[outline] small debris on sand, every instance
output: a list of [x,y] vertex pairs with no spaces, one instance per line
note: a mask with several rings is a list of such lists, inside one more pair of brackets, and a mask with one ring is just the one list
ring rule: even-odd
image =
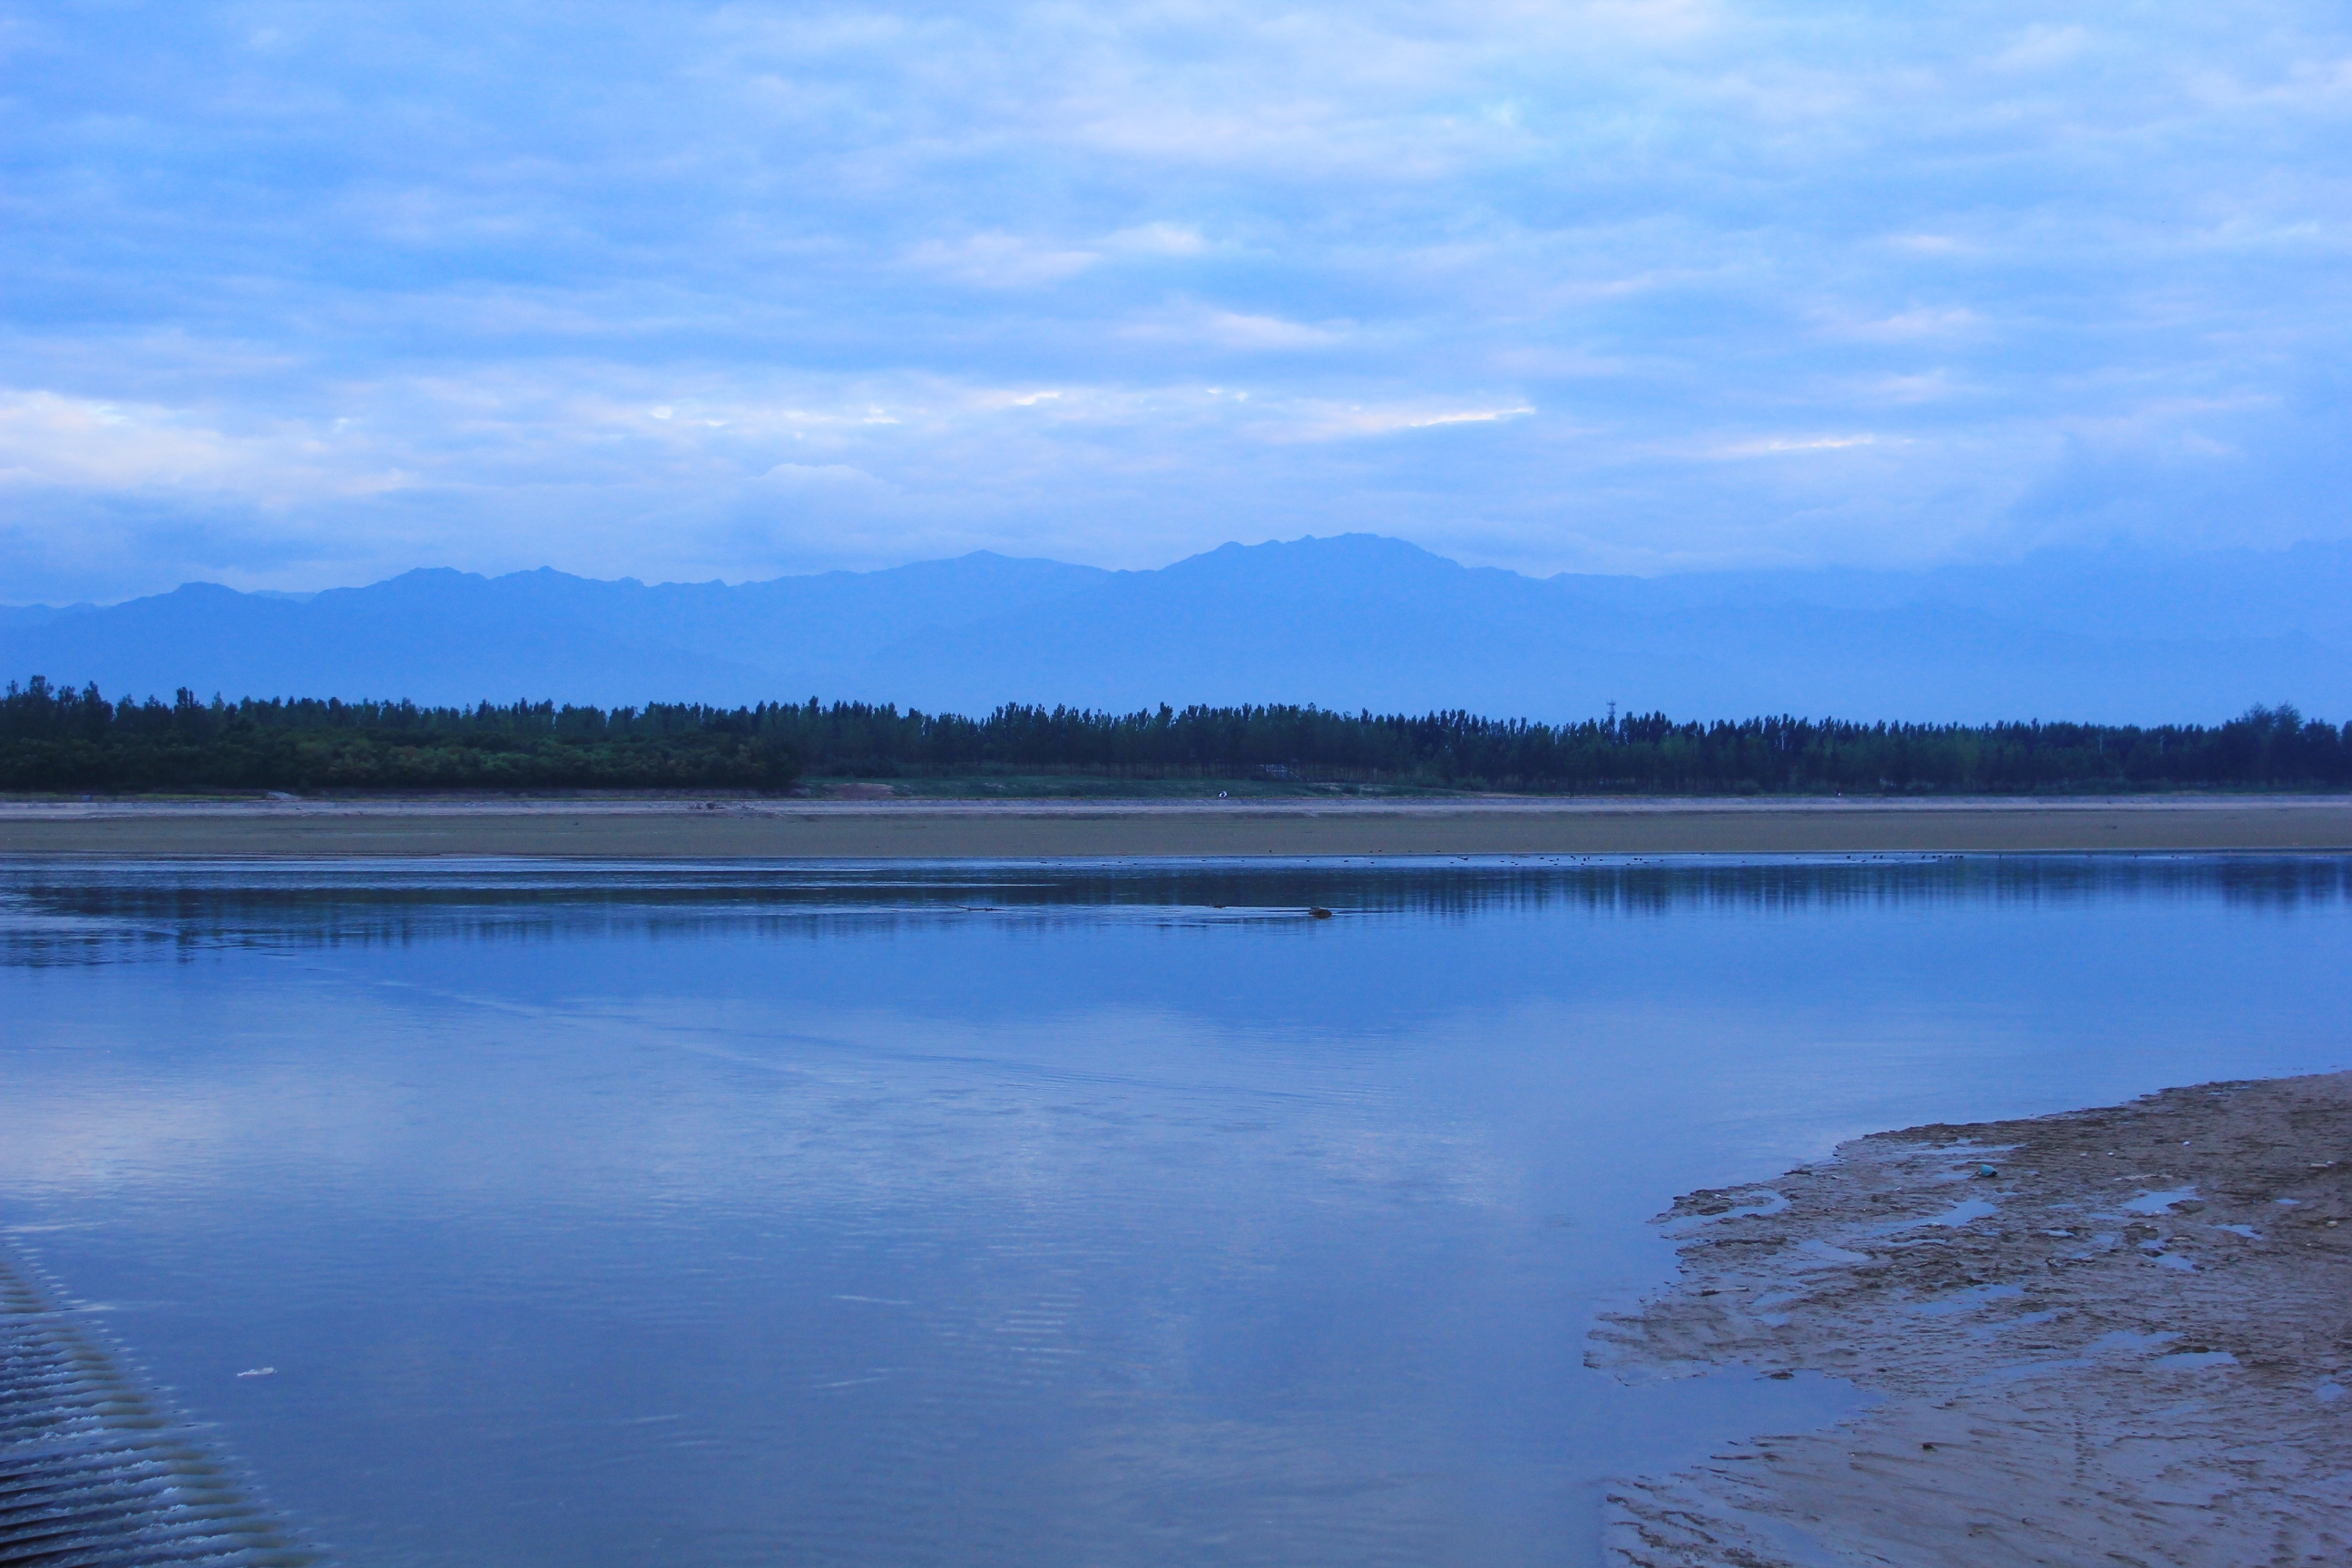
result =
[[1971,1126],[1932,1125],[1855,1140],[1826,1161],[1754,1188],[1692,1193],[1660,1219],[1681,1237],[1682,1280],[1639,1312],[1604,1319],[1591,1362],[1633,1378],[1745,1364],[1775,1375],[1806,1369],[1852,1380],[1885,1402],[1829,1431],[1756,1437],[1681,1474],[1626,1480],[1612,1489],[1605,1525],[1611,1560],[1644,1568],[1805,1568],[1834,1563],[1979,1568],[2057,1563],[2245,1565],[2352,1563],[2352,1073],[2171,1089],[2124,1106]]

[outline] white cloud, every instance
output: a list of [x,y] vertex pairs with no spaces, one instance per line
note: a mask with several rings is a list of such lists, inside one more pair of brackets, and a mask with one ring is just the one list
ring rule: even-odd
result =
[[238,492],[274,505],[316,497],[373,495],[406,487],[414,477],[384,464],[345,419],[323,426],[279,420],[255,430],[226,431],[191,411],[62,395],[47,390],[0,390],[0,482],[45,485],[108,492]]
[[1852,435],[1787,436],[1765,437],[1725,444],[1712,448],[1707,455],[1723,459],[1840,451],[1878,445],[1880,437],[1868,434]]
[[1977,247],[1966,240],[1950,235],[1920,233],[1890,236],[1885,242],[1891,247],[1922,256],[1946,257],[1965,255],[1973,252]]
[[1959,395],[1963,389],[1956,384],[1948,370],[1940,368],[1920,373],[1881,376],[1869,380],[1863,388],[1863,395],[1890,404],[1900,405],[1929,403]]
[[1115,231],[1102,242],[1105,249],[1126,255],[1169,257],[1191,257],[1200,255],[1209,247],[1197,228],[1166,222],[1155,222]]
[[1156,313],[1145,319],[1129,322],[1120,329],[1121,336],[1136,341],[1213,347],[1247,353],[1320,350],[1341,344],[1349,336],[1348,323],[1312,324],[1272,316],[1196,306]]
[[1228,311],[1212,311],[1202,320],[1202,329],[1207,337],[1225,347],[1245,350],[1287,350],[1324,348],[1340,342],[1345,333],[1331,327],[1312,325],[1271,316]]
[[1000,232],[973,234],[957,241],[926,240],[908,249],[907,263],[919,269],[938,273],[958,282],[986,289],[1022,289],[1060,281],[1095,266],[1101,258],[1098,252],[1054,247]]
[[1530,416],[1536,412],[1533,406],[1520,402],[1463,405],[1414,401],[1368,405],[1316,403],[1288,405],[1267,410],[1270,416],[1260,428],[1265,436],[1282,440],[1326,440],[1371,437],[1450,426],[1488,424]]
[[1997,68],[2011,70],[2043,69],[2071,62],[2090,47],[2091,34],[2080,25],[2036,23],[2023,29],[1993,60]]
[[816,488],[862,487],[877,486],[880,482],[872,474],[850,465],[841,464],[815,465],[784,463],[774,466],[760,476],[760,484],[796,490]]
[[1832,330],[1853,338],[1894,342],[1945,337],[1974,330],[1982,324],[1982,317],[1967,307],[1946,306],[1942,307],[1917,307],[1878,317],[1835,321]]

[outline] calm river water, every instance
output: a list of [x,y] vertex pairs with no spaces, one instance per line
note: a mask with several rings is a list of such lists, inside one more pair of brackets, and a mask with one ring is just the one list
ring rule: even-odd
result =
[[1671,1467],[1737,1435],[1821,1421],[1856,1405],[1840,1384],[1725,1376],[1631,1389],[1581,1364],[1591,1321],[1667,1279],[1672,1253],[1646,1221],[1682,1190],[1763,1176],[1876,1128],[2060,1110],[2189,1081],[2352,1067],[2352,862],[2336,859],[1884,859],[1863,861],[853,867],[420,863],[0,867],[0,1228],[304,1529],[352,1565],[658,1565],[1579,1564],[1594,1561],[1597,1500],[1612,1471]]

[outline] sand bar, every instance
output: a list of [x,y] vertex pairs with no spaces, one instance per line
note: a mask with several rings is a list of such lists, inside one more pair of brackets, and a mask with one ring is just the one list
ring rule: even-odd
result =
[[2352,796],[2168,796],[2077,800],[1842,800],[1450,798],[1439,800],[1038,801],[516,799],[0,803],[0,856],[237,857],[527,856],[680,858],[918,858],[1591,854],[2352,850]]
[[1593,1362],[1638,1378],[1731,1364],[1842,1375],[1885,1397],[1876,1410],[1825,1432],[1756,1437],[1682,1475],[1630,1479],[1610,1500],[1609,1543],[1614,1560],[1643,1568],[1809,1565],[2193,1564],[2213,1568],[2352,1563],[2352,1072],[2174,1089],[2122,1107],[1969,1126],[1929,1126],[1854,1141],[1824,1163],[1752,1188],[1690,1194],[1661,1219],[1683,1238],[1679,1285],[1639,1312],[1605,1321]]

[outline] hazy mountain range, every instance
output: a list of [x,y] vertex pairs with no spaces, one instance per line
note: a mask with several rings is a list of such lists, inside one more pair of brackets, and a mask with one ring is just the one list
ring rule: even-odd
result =
[[984,553],[879,571],[794,576],[736,586],[591,581],[545,570],[491,578],[439,569],[312,595],[246,594],[206,584],[110,606],[0,608],[0,672],[138,694],[403,696],[436,703],[543,697],[599,703],[849,698],[974,712],[1007,700],[1133,708],[1160,702],[1297,701],[1381,710],[1452,709],[1562,720],[1619,708],[1701,718],[1780,712],[1918,720],[2059,717],[2116,721],[2222,719],[2257,701],[2294,701],[2311,713],[2352,717],[2352,545],[2168,557],[2126,551],[2045,552],[2016,564],[1908,574],[1853,571],[1709,573],[1651,579],[1469,569],[1395,539],[1350,535],[1215,550],[1158,570],[1120,572]]

